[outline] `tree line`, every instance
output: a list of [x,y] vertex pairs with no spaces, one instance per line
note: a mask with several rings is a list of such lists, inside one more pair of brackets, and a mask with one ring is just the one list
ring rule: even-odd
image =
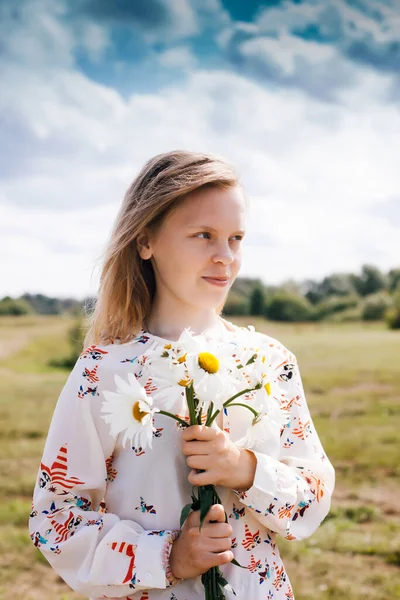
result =
[[[222,313],[229,316],[239,315],[260,316],[273,321],[300,322],[329,320],[334,322],[384,320],[391,329],[400,328],[400,266],[385,273],[373,265],[364,264],[359,273],[334,273],[320,280],[308,279],[299,282],[290,280],[275,286],[269,285],[257,278],[238,277],[231,288]],[[25,294],[17,298],[6,296],[0,300],[0,315],[15,315],[38,314],[52,315],[63,314],[82,315],[83,307],[94,306],[95,298],[88,297],[80,301],[73,298],[62,299],[49,297],[42,294]]]
[[300,282],[289,280],[277,286],[266,285],[260,279],[238,278],[233,284],[223,311],[224,315],[239,315],[260,316],[273,321],[300,322],[320,321],[327,320],[336,322],[385,320],[388,326],[393,329],[400,328],[400,267],[385,273],[373,265],[364,264],[359,273],[335,273],[325,277],[321,280],[307,279]]

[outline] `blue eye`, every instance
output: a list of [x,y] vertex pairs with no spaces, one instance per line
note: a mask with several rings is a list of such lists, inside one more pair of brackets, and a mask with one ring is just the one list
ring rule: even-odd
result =
[[210,236],[210,233],[208,232],[202,232],[198,234],[198,236],[205,235]]

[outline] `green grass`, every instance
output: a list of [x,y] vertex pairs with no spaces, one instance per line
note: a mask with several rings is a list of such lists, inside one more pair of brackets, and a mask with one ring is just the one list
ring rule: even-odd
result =
[[[400,455],[398,439],[400,420],[400,381],[398,370],[400,355],[400,331],[388,331],[381,323],[313,324],[279,324],[243,317],[234,321],[241,325],[254,324],[256,329],[274,336],[296,354],[312,416],[324,447],[336,469],[336,487],[330,513],[313,536],[300,542],[290,542],[281,538],[278,543],[298,600],[389,600],[400,597],[400,504]],[[63,317],[0,317],[0,600],[77,600],[82,597],[70,590],[52,570],[30,540],[27,525],[34,483],[53,409],[69,372],[50,367],[47,361],[69,354],[68,331],[73,322]]]

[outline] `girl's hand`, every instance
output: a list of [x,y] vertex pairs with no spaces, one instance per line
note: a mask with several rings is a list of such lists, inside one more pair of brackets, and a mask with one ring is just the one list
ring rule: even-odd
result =
[[[192,470],[189,474],[188,479],[191,484],[198,486],[211,484],[222,486],[240,491],[247,490],[253,485],[256,467],[256,458],[251,451],[237,448],[226,433],[222,429],[198,425],[194,425],[183,430],[182,437],[182,449],[187,458],[187,464]],[[205,472],[198,473],[197,469]]]
[[210,509],[203,523],[201,530],[199,530],[200,520],[200,511],[194,511],[190,513],[185,522],[180,535],[173,543],[169,560],[172,573],[176,578],[183,579],[192,578],[202,574],[212,567],[229,563],[234,557],[231,547],[232,543],[232,528],[230,524],[225,522],[225,515],[224,506],[215,503]]

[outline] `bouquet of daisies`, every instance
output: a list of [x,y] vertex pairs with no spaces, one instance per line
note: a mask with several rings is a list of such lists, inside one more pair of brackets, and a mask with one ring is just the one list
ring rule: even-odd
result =
[[[283,417],[280,405],[280,392],[276,374],[266,356],[259,348],[252,345],[250,336],[238,340],[240,349],[228,343],[210,341],[202,335],[195,335],[186,328],[179,339],[158,349],[150,351],[140,358],[144,368],[156,376],[160,390],[163,394],[163,409],[156,407],[151,396],[132,373],[128,373],[128,381],[123,380],[118,374],[114,376],[117,392],[103,391],[106,400],[102,406],[103,419],[110,424],[111,433],[116,436],[124,431],[123,446],[128,440],[137,447],[151,447],[154,429],[153,414],[158,413],[174,419],[183,427],[201,424],[212,427],[220,413],[229,407],[238,406],[251,412],[253,417],[246,435],[235,444],[239,447],[249,448],[266,439],[281,426]],[[212,504],[222,503],[213,484],[193,488],[190,502],[182,510],[180,524],[181,528],[191,510],[200,510],[200,528]],[[213,567],[201,576],[206,600],[221,600],[225,598],[224,589],[234,593],[218,567]],[[183,388],[186,400],[187,414],[185,418],[170,411]],[[234,559],[233,564],[240,566]]]

